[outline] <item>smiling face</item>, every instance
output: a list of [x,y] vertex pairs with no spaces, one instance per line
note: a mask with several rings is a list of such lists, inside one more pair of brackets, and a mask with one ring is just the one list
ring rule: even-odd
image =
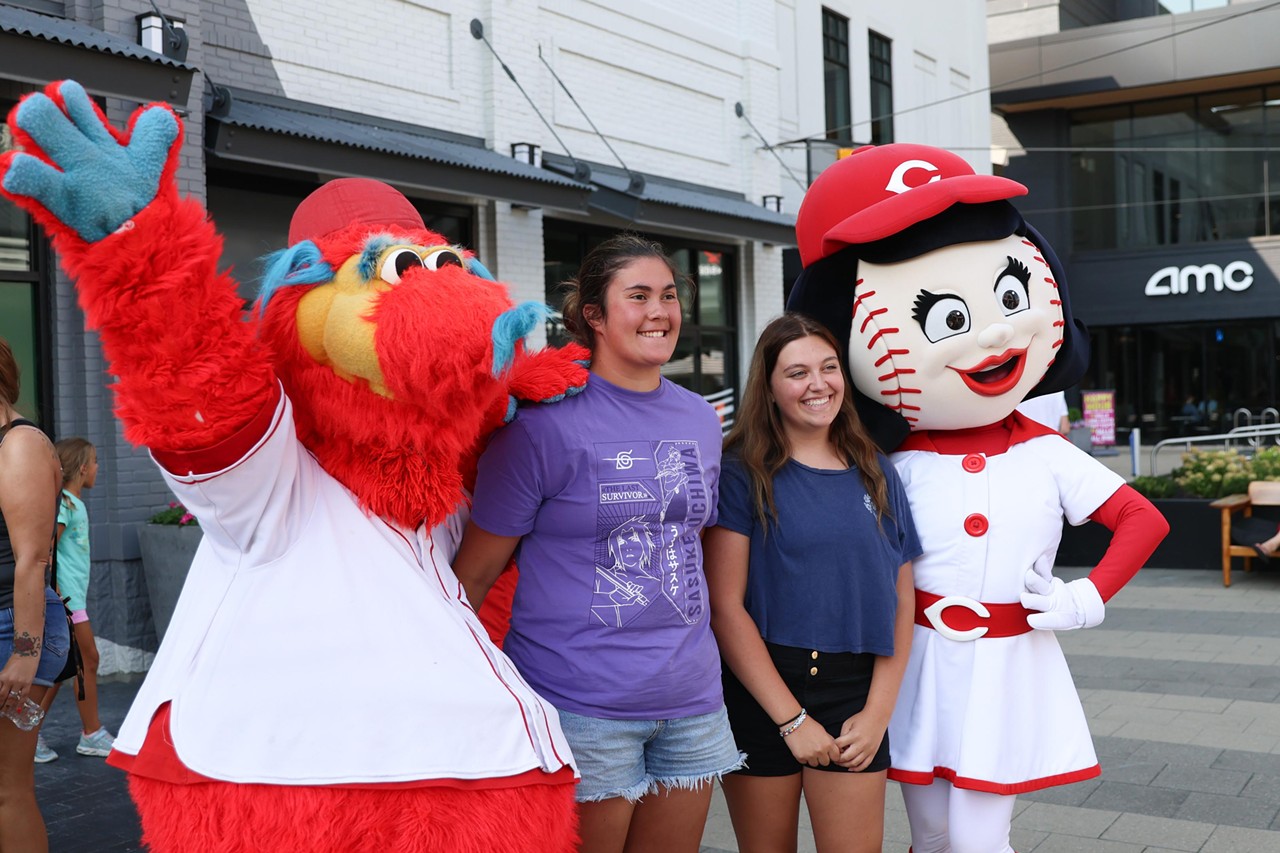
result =
[[816,432],[826,433],[839,411],[844,396],[844,383],[837,353],[826,341],[814,336],[809,336],[790,341],[779,351],[778,358],[770,377],[770,393],[781,417],[784,431],[793,438]]
[[639,390],[655,388],[660,378],[660,368],[672,357],[681,327],[681,308],[677,289],[672,272],[665,261],[657,257],[641,257],[623,266],[612,277],[605,292],[603,313],[597,306],[587,306],[586,318],[595,335],[591,370],[614,384]]
[[1052,272],[1033,244],[1015,234],[1001,240],[951,245],[906,261],[881,265],[860,261],[850,346],[850,366],[855,384],[865,395],[901,412],[913,429],[954,429],[987,425],[1007,417],[1044,375],[1062,342],[1063,314]]

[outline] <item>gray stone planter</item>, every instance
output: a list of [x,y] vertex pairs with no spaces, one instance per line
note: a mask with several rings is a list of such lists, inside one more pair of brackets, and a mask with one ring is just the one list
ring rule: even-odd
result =
[[1085,425],[1080,427],[1072,427],[1069,431],[1068,437],[1073,444],[1087,453],[1092,453],[1092,448],[1091,429]]
[[146,524],[139,527],[139,542],[143,571],[148,590],[157,639],[162,641],[173,614],[180,593],[197,548],[202,538],[202,530],[196,525],[181,526],[171,525]]

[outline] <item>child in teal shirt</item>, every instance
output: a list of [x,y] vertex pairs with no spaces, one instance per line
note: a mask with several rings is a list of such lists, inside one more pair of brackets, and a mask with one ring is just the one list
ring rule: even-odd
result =
[[[102,726],[98,713],[97,690],[97,672],[99,657],[86,608],[90,571],[90,549],[87,511],[81,497],[84,489],[92,488],[96,480],[98,465],[95,447],[82,437],[60,440],[56,446],[62,466],[63,484],[57,519],[57,574],[58,592],[65,599],[72,618],[74,636],[82,657],[83,669],[83,699],[78,699],[77,704],[82,723],[82,732],[76,750],[81,755],[105,757],[109,754],[115,738]],[[43,763],[57,759],[57,753],[46,745],[41,737],[37,745],[35,762]],[[55,684],[46,695],[44,706],[49,708],[60,686]]]

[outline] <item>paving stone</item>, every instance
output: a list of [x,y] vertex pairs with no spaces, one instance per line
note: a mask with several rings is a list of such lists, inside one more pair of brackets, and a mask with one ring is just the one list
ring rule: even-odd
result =
[[1090,838],[1083,838],[1056,834],[1048,837],[1034,849],[1034,853],[1143,853],[1145,845]]
[[1013,825],[1021,829],[1041,831],[1053,834],[1062,833],[1090,838],[1099,838],[1103,833],[1119,816],[1119,812],[1094,807],[1088,808],[1077,808],[1037,802],[1033,803],[1014,819]]
[[1216,761],[1221,754],[1222,750],[1207,747],[1193,746],[1180,743],[1148,742],[1143,744],[1130,755],[1133,761],[1149,761],[1186,766],[1202,766],[1208,768]]
[[1217,824],[1251,828],[1269,828],[1280,810],[1280,803],[1237,797],[1233,797],[1204,793],[1190,793],[1173,816],[1180,819],[1202,821]]
[[1270,774],[1276,776],[1280,776],[1280,755],[1266,754],[1252,751],[1232,750],[1223,750],[1212,766],[1215,769],[1231,769]]
[[1165,849],[1185,851],[1198,851],[1207,840],[1216,827],[1212,824],[1123,813],[1103,834],[1103,839],[1159,846]]
[[1020,795],[1019,800],[1047,803],[1068,806],[1080,806],[1101,783],[1101,779],[1092,779],[1077,783],[1049,788]]
[[1267,774],[1255,773],[1240,793],[1240,796],[1263,800],[1272,803],[1280,803],[1280,777]]
[[1126,762],[1103,766],[1102,780],[1109,782],[1120,782],[1144,785],[1150,784],[1169,765],[1155,762],[1136,762],[1131,759]]
[[1272,851],[1280,850],[1280,833],[1229,826],[1220,826],[1213,833],[1202,849],[1200,853],[1268,853]]
[[1170,764],[1151,781],[1150,785],[1200,792],[1233,796],[1240,793],[1249,780],[1250,774],[1244,771],[1226,770],[1216,770],[1206,767],[1192,767]]
[[1142,785],[1104,781],[1085,801],[1083,805],[1087,809],[1104,809],[1117,812],[1131,812],[1144,815],[1163,817],[1173,817],[1191,792],[1165,788],[1152,788]]

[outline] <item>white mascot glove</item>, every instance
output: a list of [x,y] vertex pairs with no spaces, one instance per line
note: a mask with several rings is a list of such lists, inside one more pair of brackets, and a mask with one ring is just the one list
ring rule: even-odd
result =
[[1045,577],[1034,568],[1027,571],[1024,583],[1028,591],[1020,595],[1023,607],[1041,612],[1028,616],[1027,621],[1032,628],[1042,630],[1071,630],[1096,626],[1102,622],[1105,614],[1105,605],[1093,583],[1086,578],[1078,579],[1066,584],[1058,577]]

